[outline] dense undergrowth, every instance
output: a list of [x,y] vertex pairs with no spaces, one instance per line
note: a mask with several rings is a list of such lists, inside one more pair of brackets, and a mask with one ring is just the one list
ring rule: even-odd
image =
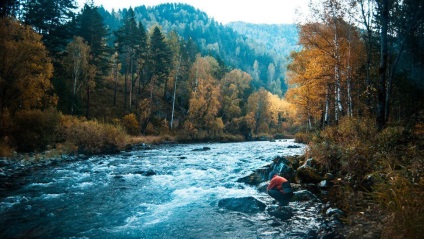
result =
[[300,139],[304,140],[310,138],[310,148],[306,155],[318,161],[322,172],[330,172],[342,179],[340,184],[336,184],[330,191],[332,201],[350,215],[354,215],[368,207],[370,204],[377,205],[381,208],[385,218],[384,229],[382,233],[382,238],[421,238],[424,224],[424,145],[423,141],[424,125],[422,119],[408,125],[391,125],[378,132],[373,126],[375,121],[371,119],[345,118],[336,126],[329,127],[317,133],[300,135]]
[[129,141],[129,137],[124,128],[119,124],[102,123],[98,121],[68,115],[64,115],[54,109],[48,109],[43,111],[39,110],[26,110],[20,111],[14,115],[13,120],[9,119],[9,115],[4,114],[2,118],[3,122],[14,122],[1,129],[6,137],[0,140],[0,156],[12,156],[14,151],[25,153],[40,152],[47,150],[55,149],[57,153],[74,154],[85,154],[114,153],[125,148]]

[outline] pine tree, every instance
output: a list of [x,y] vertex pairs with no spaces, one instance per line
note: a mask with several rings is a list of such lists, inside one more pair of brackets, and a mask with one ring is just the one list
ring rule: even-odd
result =
[[108,35],[107,28],[103,22],[103,18],[98,11],[98,7],[93,5],[93,3],[88,4],[86,3],[83,8],[81,13],[77,17],[77,35],[82,37],[87,43],[91,50],[91,61],[99,70],[98,72],[101,74],[106,74],[109,63],[109,56],[110,48],[107,46],[106,39]]
[[164,85],[163,97],[166,101],[167,88],[168,80],[168,76],[170,72],[170,68],[172,63],[172,55],[169,47],[164,36],[159,28],[160,27],[155,27],[152,35],[150,39],[149,58],[150,62],[150,68],[152,75],[157,81],[157,85]]
[[75,0],[39,0],[37,1],[27,1],[23,7],[26,9],[24,20],[25,24],[30,25],[35,29],[37,33],[43,35],[43,41],[50,53],[55,54],[63,50],[70,39],[72,39],[73,33],[73,21],[75,17],[74,9],[76,9],[76,5]]
[[[135,16],[134,12],[132,8],[130,8],[127,13],[125,17],[123,26],[117,31],[115,33],[117,49],[121,57],[122,66],[122,70],[124,74],[124,83],[125,87],[124,92],[124,112],[128,111],[127,110],[128,100],[128,93],[131,91],[130,86],[132,86],[133,78],[136,66],[136,56],[137,36],[136,32],[138,31],[137,24],[135,20]],[[131,107],[131,100],[130,105]]]

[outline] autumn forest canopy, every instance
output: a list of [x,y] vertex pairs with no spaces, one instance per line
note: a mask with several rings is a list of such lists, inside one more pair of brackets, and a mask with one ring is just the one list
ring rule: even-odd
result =
[[[79,10],[73,0],[45,1],[7,0],[1,4],[1,26],[0,133],[2,145],[22,151],[41,150],[54,143],[69,144],[67,137],[58,128],[68,128],[71,121],[81,123],[89,121],[115,126],[132,135],[176,135],[187,140],[242,140],[263,137],[279,137],[310,132],[337,124],[345,117],[362,117],[375,119],[376,127],[381,130],[390,122],[400,122],[412,119],[423,107],[423,43],[422,4],[417,6],[415,1],[344,1],[328,0],[318,2],[310,8],[314,17],[299,25],[259,25],[234,23],[224,26],[193,7],[182,4],[164,4],[154,7],[138,7],[109,12],[89,1]],[[20,141],[29,136],[34,138],[30,144]]]

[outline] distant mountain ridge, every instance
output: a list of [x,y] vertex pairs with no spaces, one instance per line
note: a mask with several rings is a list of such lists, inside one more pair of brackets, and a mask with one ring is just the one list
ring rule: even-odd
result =
[[[238,68],[252,75],[256,75],[254,83],[257,88],[264,87],[270,91],[281,95],[286,88],[284,81],[287,62],[287,57],[291,51],[297,49],[297,31],[294,25],[259,25],[239,22],[226,25],[217,22],[212,18],[209,17],[206,13],[186,4],[167,3],[152,7],[140,6],[134,8],[137,23],[140,20],[147,30],[158,24],[164,32],[176,31],[182,37],[186,40],[191,39],[197,44],[201,52],[221,60],[231,68]],[[122,20],[129,9],[125,9],[109,12],[102,7],[98,10],[103,17],[106,24],[111,32],[117,30],[122,24]],[[269,74],[269,70],[272,63],[273,74]],[[254,69],[255,62],[257,62],[258,68]],[[274,85],[270,84],[274,81]]]
[[296,24],[255,24],[243,22],[232,22],[225,25],[234,29],[238,33],[246,36],[253,41],[261,46],[265,46],[265,50],[269,52],[272,55],[285,56],[289,56],[290,52],[295,51],[299,51],[301,47],[298,44],[299,37],[299,33]]

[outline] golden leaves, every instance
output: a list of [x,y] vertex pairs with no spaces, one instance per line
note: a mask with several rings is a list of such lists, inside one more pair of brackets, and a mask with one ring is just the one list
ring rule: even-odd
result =
[[3,109],[7,108],[13,111],[20,109],[38,108],[57,101],[47,94],[52,88],[50,78],[52,77],[53,67],[47,51],[41,41],[41,36],[34,32],[31,27],[22,25],[18,21],[8,18],[2,18],[0,22],[0,90],[3,94],[0,100],[0,107]]

